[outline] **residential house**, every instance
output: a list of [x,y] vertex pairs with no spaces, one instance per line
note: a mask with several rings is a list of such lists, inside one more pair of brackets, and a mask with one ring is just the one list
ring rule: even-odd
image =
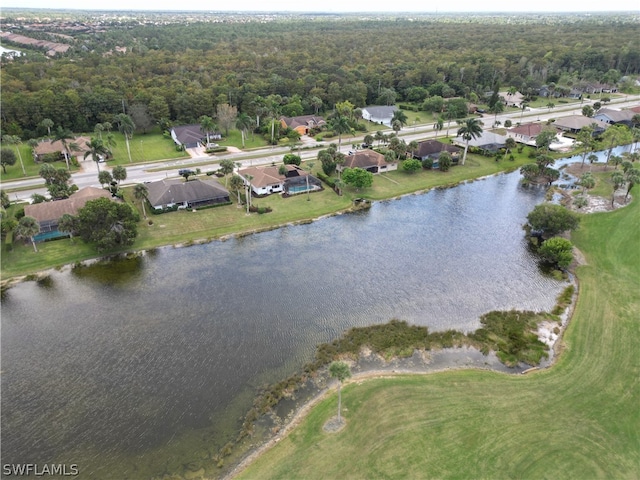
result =
[[399,108],[395,106],[368,106],[362,109],[362,118],[366,120],[370,121],[374,123],[386,125],[387,127],[391,127],[391,122],[395,111]]
[[[479,148],[491,152],[495,152],[502,148],[505,148],[506,140],[507,136],[498,134],[486,130],[482,132],[481,136],[469,141],[469,146]],[[462,147],[465,147],[467,143],[460,135],[452,140],[453,143]]]
[[[206,132],[203,132],[200,124],[193,124],[189,125],[174,126],[171,130],[171,137],[177,145],[186,148],[196,148],[202,145],[206,145],[207,138]],[[219,133],[215,132],[209,134],[209,139],[214,140],[220,140],[223,136]]]
[[559,118],[554,121],[553,125],[560,130],[571,133],[576,134],[584,127],[594,125],[594,134],[601,134],[609,125],[597,119],[580,115],[572,115]]
[[599,83],[592,83],[584,86],[584,92],[588,94],[603,94],[616,93],[617,89],[614,85]]
[[58,229],[59,220],[64,214],[77,215],[78,212],[88,201],[100,198],[112,198],[111,193],[105,189],[93,187],[85,187],[72,194],[69,198],[65,199],[28,205],[24,207],[25,216],[29,216],[36,219],[40,227],[40,233],[34,237],[34,241],[38,242],[55,238],[68,237],[68,233],[60,232]]
[[427,140],[418,143],[418,149],[413,153],[413,157],[422,161],[428,159],[435,161],[438,160],[442,152],[449,152],[454,162],[458,161],[460,153],[462,149],[460,147],[445,143],[440,142],[436,140]]
[[520,108],[522,103],[524,100],[524,95],[519,92],[516,92],[512,94],[508,92],[499,92],[499,96],[503,102],[507,107],[513,107]]
[[69,157],[77,157],[81,160],[83,159],[85,152],[90,150],[86,144],[92,140],[88,137],[81,136],[67,140],[67,149],[60,140],[54,141],[50,139],[44,140],[38,143],[32,150],[35,162],[41,162],[48,156],[57,157],[56,160],[64,158],[65,151]]
[[340,172],[347,168],[361,168],[375,174],[380,173],[397,170],[398,166],[398,162],[387,162],[383,155],[373,150],[365,149],[345,157],[345,161],[337,166],[337,170]]
[[229,203],[230,199],[229,191],[213,179],[195,179],[190,181],[186,181],[182,179],[165,179],[146,184],[148,191],[147,199],[152,207],[157,210],[176,207],[193,209],[204,206],[211,205]]
[[604,122],[608,124],[623,124],[630,127],[632,126],[632,120],[635,114],[632,110],[620,110],[608,108],[602,108],[596,112],[593,118]]
[[308,184],[309,190],[318,190],[322,189],[320,181],[296,165],[284,165],[286,171],[280,174],[281,166],[279,166],[259,166],[246,168],[238,171],[238,175],[243,179],[245,185],[251,185],[251,189],[252,193],[258,196],[268,195],[274,193],[281,193],[292,194],[306,192]]
[[296,131],[301,135],[307,135],[311,129],[321,127],[326,125],[326,121],[321,117],[314,115],[304,115],[306,116],[288,117],[284,116],[280,117],[281,126],[284,128],[290,128]]
[[535,146],[537,137],[541,132],[549,129],[554,130],[558,133],[557,129],[544,123],[525,123],[507,130],[507,137],[513,138],[516,142],[528,145]]

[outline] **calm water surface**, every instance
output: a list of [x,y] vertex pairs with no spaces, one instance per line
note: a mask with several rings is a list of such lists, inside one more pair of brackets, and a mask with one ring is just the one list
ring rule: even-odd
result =
[[143,257],[51,273],[50,283],[27,282],[10,289],[2,305],[2,463],[74,462],[80,465],[81,478],[144,478],[165,473],[196,452],[204,458],[217,450],[249,406],[257,387],[288,375],[310,360],[318,343],[334,339],[346,329],[400,318],[435,329],[475,330],[481,314],[494,309],[550,309],[564,284],[541,275],[525,243],[521,227],[529,211],[544,198],[544,189],[520,187],[518,172],[374,205],[369,211],[327,218],[308,225],[288,227],[239,239],[182,248],[161,248]]

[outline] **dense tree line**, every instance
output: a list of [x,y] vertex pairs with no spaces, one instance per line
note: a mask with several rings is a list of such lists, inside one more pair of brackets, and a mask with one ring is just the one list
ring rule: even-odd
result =
[[[60,58],[51,59],[36,53],[2,64],[2,133],[29,138],[47,134],[41,120],[48,119],[75,132],[92,131],[98,122],[111,122],[117,113],[146,111],[154,122],[195,122],[204,115],[214,116],[218,105],[228,104],[253,118],[275,113],[290,114],[313,113],[332,109],[336,103],[347,100],[355,106],[408,102],[419,104],[432,97],[480,98],[497,87],[513,86],[525,93],[534,91],[543,84],[576,85],[581,81],[618,82],[622,76],[640,74],[640,39],[636,20],[589,19],[566,21],[530,21],[525,24],[464,19],[410,21],[406,19],[357,21],[349,17],[338,20],[292,20],[267,23],[207,23],[113,26],[100,33],[77,33],[73,51]],[[117,46],[126,47],[126,54],[112,51]]]

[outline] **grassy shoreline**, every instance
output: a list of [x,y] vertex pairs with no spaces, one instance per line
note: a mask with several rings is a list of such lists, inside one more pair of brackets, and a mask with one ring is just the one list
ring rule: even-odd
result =
[[[497,162],[492,158],[470,155],[465,165],[454,167],[447,172],[433,171],[420,171],[414,174],[397,171],[377,176],[372,187],[362,191],[346,188],[343,196],[339,196],[327,187],[324,191],[311,194],[308,201],[306,194],[283,199],[279,194],[253,200],[257,207],[270,206],[274,212],[262,215],[256,214],[246,215],[243,208],[238,208],[232,195],[233,205],[192,212],[182,211],[159,215],[148,214],[148,220],[143,219],[140,204],[132,198],[132,188],[124,187],[125,198],[140,211],[141,220],[138,226],[138,237],[132,247],[98,254],[92,247],[78,240],[64,239],[39,244],[39,252],[35,253],[29,244],[15,242],[11,252],[2,244],[1,274],[3,284],[19,277],[92,259],[147,250],[158,247],[208,242],[227,238],[231,236],[240,236],[316,220],[328,216],[348,212],[352,207],[354,198],[362,197],[372,200],[384,200],[398,198],[404,195],[423,193],[435,188],[445,188],[499,173],[510,172],[531,161],[526,148],[522,154],[517,154],[515,160]],[[318,161],[314,170],[320,169]]]
[[579,294],[572,318],[559,346],[563,351],[552,368],[521,376],[509,376],[478,370],[461,370],[425,375],[407,375],[351,382],[343,389],[342,398],[348,426],[336,435],[322,431],[323,424],[334,414],[337,400],[335,393],[325,395],[294,430],[240,474],[238,478],[443,478],[548,478],[550,471],[557,478],[637,478],[640,473],[640,425],[638,367],[640,363],[638,312],[640,308],[640,245],[636,235],[640,214],[640,203],[636,200],[630,205],[614,212],[592,214],[584,217],[582,228],[574,233],[573,239],[585,256],[588,264],[577,267]]

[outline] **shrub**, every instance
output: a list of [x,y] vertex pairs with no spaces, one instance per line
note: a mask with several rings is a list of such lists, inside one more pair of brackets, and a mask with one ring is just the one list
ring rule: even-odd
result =
[[207,154],[211,154],[225,152],[227,151],[227,147],[223,146],[219,146],[215,147],[207,148],[206,151]]
[[422,167],[422,163],[418,160],[414,159],[410,159],[402,162],[402,167],[404,171],[411,174],[411,173],[415,173],[417,171]]
[[561,268],[567,268],[573,260],[573,245],[569,240],[559,237],[553,237],[543,242],[538,251],[538,252],[545,260],[554,264]]
[[335,179],[329,176],[322,172],[319,172],[315,174],[316,177],[325,183],[331,188],[335,188]]
[[422,168],[425,169],[429,170],[433,168],[433,161],[431,158],[427,158],[423,160],[422,159],[421,165],[422,163]]
[[284,164],[287,165],[294,164],[292,165],[300,166],[301,162],[301,157],[295,154],[289,153],[284,155],[283,160]]

